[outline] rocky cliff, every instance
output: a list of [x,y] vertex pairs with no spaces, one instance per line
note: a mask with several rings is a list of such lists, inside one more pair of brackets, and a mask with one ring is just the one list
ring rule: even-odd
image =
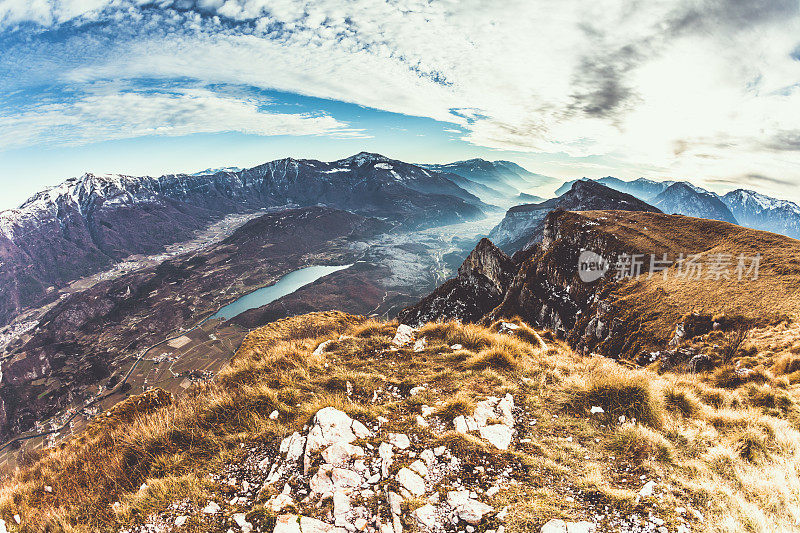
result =
[[[515,256],[513,263],[501,263],[508,270],[501,276],[511,280],[501,297],[481,298],[481,293],[472,292],[460,275],[400,315],[409,322],[428,320],[447,309],[441,320],[454,319],[489,323],[497,319],[520,317],[528,323],[553,331],[581,353],[596,352],[610,357],[634,359],[667,346],[688,313],[694,311],[705,316],[726,315],[744,323],[763,323],[800,310],[800,299],[764,298],[764,294],[800,295],[800,288],[791,286],[800,276],[800,268],[790,267],[800,256],[800,243],[790,238],[740,227],[729,223],[649,212],[599,211],[576,212],[553,211],[543,221],[541,243]],[[760,263],[758,277],[744,273],[741,280],[736,270],[747,265],[758,255]],[[593,262],[599,269],[596,276],[582,276],[580,269]],[[686,264],[690,255],[700,269],[687,276]],[[727,261],[716,275],[713,270],[720,261]]]
[[403,323],[417,326],[427,322],[456,319],[464,321],[476,321],[500,303],[510,282],[513,271],[513,261],[490,241],[483,238],[458,269],[458,274],[416,305],[406,308],[399,314],[398,319]]

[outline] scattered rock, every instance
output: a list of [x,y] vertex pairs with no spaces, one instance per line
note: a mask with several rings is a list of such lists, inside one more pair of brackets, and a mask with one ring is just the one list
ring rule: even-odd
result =
[[203,508],[202,512],[206,514],[214,514],[218,513],[221,509],[219,505],[215,502],[211,501]]
[[437,524],[436,507],[429,503],[415,510],[414,515],[417,521],[422,525],[432,530]]
[[[473,416],[459,416],[454,419],[454,424],[456,431],[464,434],[474,431],[479,431],[482,437],[499,449],[508,449],[513,437],[515,420],[513,414],[514,403],[512,394],[507,394],[503,399],[491,397],[477,404]],[[488,420],[499,420],[500,424],[488,424]]]
[[402,450],[404,450],[410,447],[410,441],[409,437],[405,434],[401,434],[391,433],[388,439],[391,444]]
[[358,438],[365,438],[373,434],[361,423],[353,419],[343,412],[332,407],[327,407],[318,411],[314,418],[313,425],[306,439],[304,462],[304,471],[307,472],[310,465],[312,453],[338,442],[350,443]]
[[332,338],[331,340],[327,340],[319,344],[314,351],[312,355],[315,356],[319,356],[323,354],[328,346],[333,342]]
[[656,484],[654,481],[648,481],[642,488],[638,493],[638,497],[643,498],[652,497],[653,495]]
[[421,352],[425,350],[427,345],[427,341],[424,337],[419,339],[414,343],[413,350],[415,352]]
[[422,496],[425,492],[425,483],[423,478],[409,468],[404,467],[397,473],[397,480],[401,487],[407,491],[412,495],[417,497]]
[[489,442],[497,448],[503,450],[507,450],[512,440],[514,431],[512,427],[507,426],[503,424],[496,424],[482,427],[479,430],[481,437]]
[[384,478],[388,477],[390,467],[393,462],[393,454],[392,445],[388,443],[380,443],[378,450],[379,456],[381,459],[381,469],[382,477]]
[[451,491],[447,493],[447,503],[453,508],[455,516],[471,525],[475,525],[479,524],[485,515],[494,511],[492,507],[476,499],[472,498],[469,490],[461,490],[459,491]]
[[346,442],[337,442],[325,449],[322,453],[323,459],[328,463],[335,466],[340,466],[349,464],[352,459],[357,458],[364,457],[364,449]]
[[392,341],[392,344],[399,347],[404,345],[408,343],[413,340],[415,329],[408,325],[404,324],[400,324],[397,329],[396,334]]
[[236,513],[232,515],[234,521],[244,533],[248,533],[252,532],[253,528],[252,524],[245,519],[246,514],[242,513]]
[[272,533],[338,533],[342,529],[317,519],[303,516],[293,515],[282,515],[277,517],[275,527]]

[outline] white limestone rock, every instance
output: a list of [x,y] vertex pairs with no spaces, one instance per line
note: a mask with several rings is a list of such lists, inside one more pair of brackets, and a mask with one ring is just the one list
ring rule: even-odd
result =
[[296,431],[291,435],[283,439],[280,445],[280,451],[282,454],[286,454],[286,462],[296,462],[303,454],[304,449],[306,445],[306,438]]
[[423,478],[413,471],[408,468],[404,467],[397,473],[397,480],[400,485],[412,495],[417,497],[422,496],[425,492],[425,483]]
[[335,466],[340,466],[348,464],[354,459],[364,457],[364,449],[346,442],[337,442],[326,448],[322,453],[323,459],[328,463]]
[[345,413],[332,407],[326,407],[317,412],[314,418],[313,425],[306,440],[304,460],[304,468],[306,473],[310,466],[312,454],[338,442],[351,443],[358,438],[365,438],[372,435],[371,431],[358,421],[354,420]]
[[215,502],[211,501],[203,508],[202,512],[206,514],[214,514],[218,513],[221,509],[219,505]]
[[512,440],[514,431],[513,428],[503,424],[495,424],[481,427],[479,431],[482,438],[489,442],[497,448],[503,450],[507,450]]
[[413,340],[415,331],[412,327],[405,324],[399,325],[395,336],[392,341],[392,344],[399,347],[405,345]]
[[541,529],[541,533],[567,533],[566,523],[562,520],[556,519],[552,519],[545,524]]
[[436,507],[429,503],[415,510],[414,515],[415,519],[423,526],[429,529],[433,529],[437,525]]
[[409,437],[405,434],[397,433],[391,433],[388,440],[391,444],[399,449],[403,450],[407,449],[411,445]]

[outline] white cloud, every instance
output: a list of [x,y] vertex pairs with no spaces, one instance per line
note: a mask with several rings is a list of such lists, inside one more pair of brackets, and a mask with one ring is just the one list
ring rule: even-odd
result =
[[[800,19],[796,0],[680,0],[672,2],[532,0],[481,1],[363,0],[210,0],[157,2],[161,9],[137,10],[137,0],[63,0],[56,2],[7,0],[0,16],[6,26],[28,19],[43,24],[117,17],[120,21],[103,38],[79,50],[83,63],[66,58],[53,75],[68,85],[106,79],[156,78],[166,80],[189,78],[205,83],[233,83],[349,102],[384,110],[452,122],[464,129],[467,142],[494,149],[567,154],[574,157],[602,154],[620,162],[620,168],[713,181],[743,175],[771,176],[800,182],[800,147],[784,141],[800,131],[800,94],[791,87],[800,82],[800,63],[791,56],[800,39]],[[184,131],[205,126],[199,120],[169,131]],[[145,122],[132,129],[147,129]]]
[[58,145],[79,145],[94,142],[152,135],[179,136],[197,133],[234,132],[262,135],[307,135],[324,134],[336,136],[363,136],[362,132],[355,130],[327,115],[274,113],[264,110],[260,101],[217,94],[205,89],[183,89],[178,92],[161,92],[122,90],[112,87],[99,86],[73,101],[34,105],[14,114],[0,114],[0,149],[4,149],[42,143]]

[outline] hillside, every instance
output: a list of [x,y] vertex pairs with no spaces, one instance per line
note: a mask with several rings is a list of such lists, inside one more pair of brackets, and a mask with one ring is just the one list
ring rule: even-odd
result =
[[493,323],[489,328],[451,323],[406,330],[397,325],[339,313],[321,313],[282,320],[253,331],[213,383],[193,388],[177,399],[156,390],[124,402],[94,422],[82,436],[28,458],[27,465],[0,488],[0,517],[8,531],[40,532],[49,531],[336,532],[354,530],[389,532],[462,531],[616,531],[788,531],[794,527],[800,482],[796,470],[800,438],[795,388],[763,369],[732,387],[710,375],[657,374],[649,370],[628,370],[607,359],[580,357],[559,341],[538,334],[519,321]]
[[[586,284],[576,280],[571,299],[582,313],[572,317],[564,306],[550,316],[562,323],[568,337],[582,349],[597,350],[615,356],[636,357],[649,350],[663,348],[673,338],[676,328],[691,311],[710,317],[737,317],[749,325],[761,325],[788,317],[800,317],[800,241],[723,222],[679,216],[650,213],[604,212],[582,212],[554,216],[539,256],[529,259],[519,272],[509,293],[515,293],[538,277],[536,264],[554,257],[565,263],[558,276],[564,285],[577,278],[569,274],[576,273],[580,248],[592,249],[614,264],[621,254],[643,254],[646,259],[641,275],[616,282],[613,267],[600,283]],[[657,272],[651,278],[647,272],[651,253],[660,259],[665,253],[674,263],[682,252],[687,257],[696,254],[695,261],[704,271],[689,273],[686,264],[681,278],[681,264],[673,263],[666,272]],[[744,268],[749,269],[756,254],[760,254],[758,277],[754,280],[745,270],[741,282],[736,271],[740,254],[746,258]],[[520,312],[525,300],[509,294],[500,312],[507,314]],[[586,336],[592,328],[592,320],[606,325],[602,335]],[[708,268],[722,258],[726,271],[715,274]],[[585,305],[589,294],[600,296],[596,304]],[[608,326],[618,323],[616,330]]]
[[[680,330],[688,337],[709,332],[716,321],[721,329],[759,328],[800,316],[800,241],[775,234],[754,230],[723,222],[657,213],[622,211],[557,211],[549,214],[543,224],[543,243],[515,256],[517,262],[501,275],[511,279],[500,304],[490,311],[476,308],[449,287],[468,282],[461,274],[400,314],[401,320],[413,325],[435,317],[435,308],[454,310],[445,317],[476,322],[475,313],[485,320],[518,316],[532,324],[554,331],[581,352],[639,361],[646,360],[654,351],[665,350]],[[578,266],[583,253],[589,251],[606,260],[600,279],[583,280]],[[652,260],[655,268],[652,277],[649,272]],[[757,280],[753,278],[757,264]]]

